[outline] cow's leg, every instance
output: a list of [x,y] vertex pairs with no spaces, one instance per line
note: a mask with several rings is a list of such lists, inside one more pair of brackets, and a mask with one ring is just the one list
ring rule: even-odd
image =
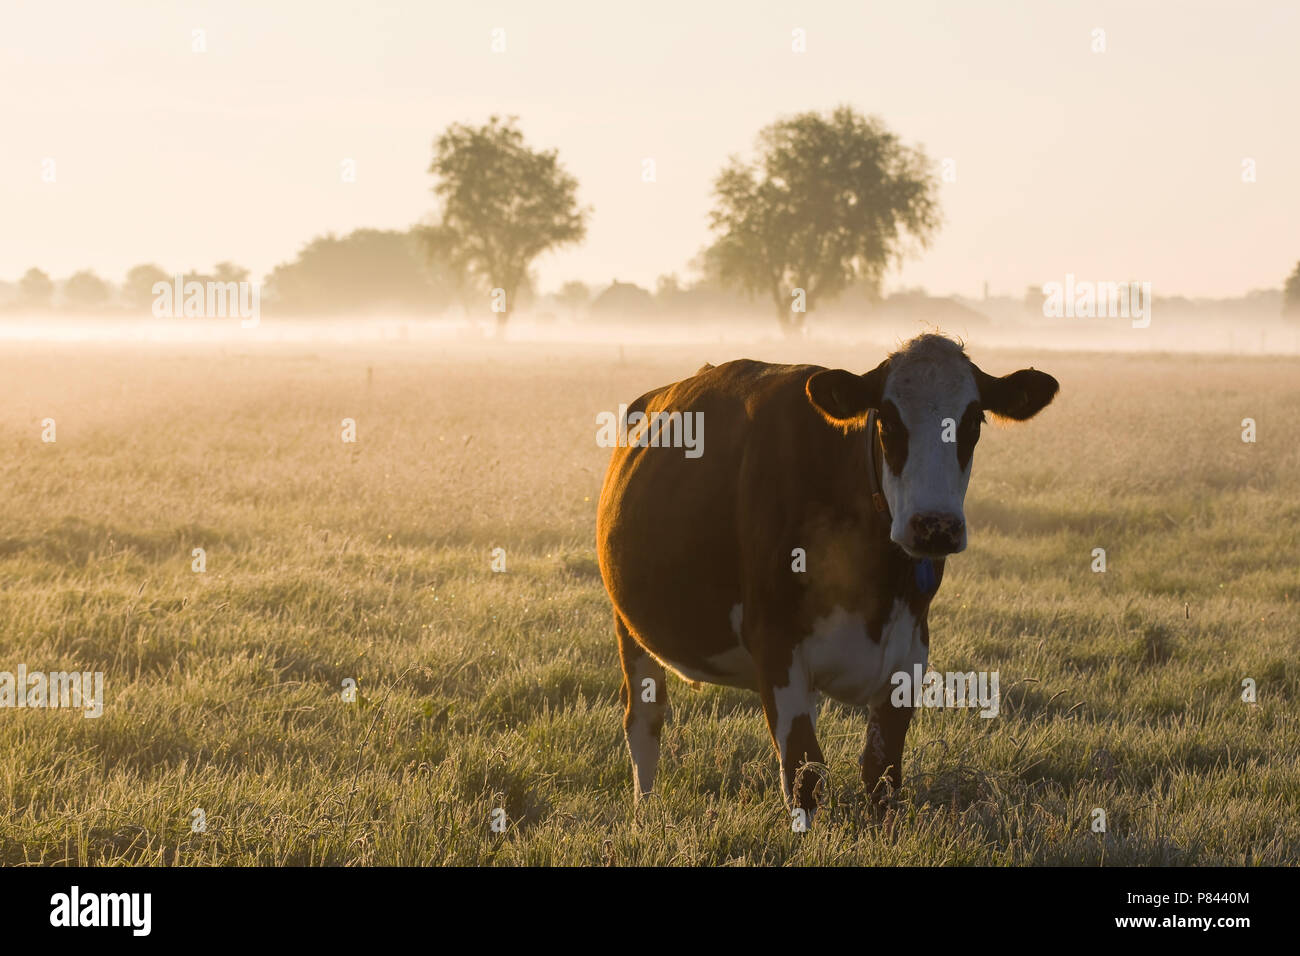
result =
[[862,779],[877,810],[901,788],[902,758],[906,733],[913,715],[913,707],[896,707],[888,700],[872,707],[865,748],[861,757]]
[[787,664],[770,667],[760,660],[758,668],[759,689],[768,726],[780,758],[783,792],[788,807],[805,809],[810,822],[817,805],[817,786],[820,781],[819,768],[805,766],[810,763],[823,764],[823,756],[815,735],[818,698],[803,663],[796,650]]
[[623,724],[633,766],[634,796],[637,801],[653,789],[660,755],[660,737],[668,706],[665,669],[636,642],[622,618],[615,612],[615,625],[624,677],[620,695],[625,708]]

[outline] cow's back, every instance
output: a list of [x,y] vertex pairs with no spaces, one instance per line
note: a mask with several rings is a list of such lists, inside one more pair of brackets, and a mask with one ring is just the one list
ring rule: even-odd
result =
[[806,413],[805,382],[817,366],[783,366],[740,360],[705,368],[690,378],[645,394],[628,411],[652,416],[659,412],[702,413],[703,453],[697,458],[688,458],[680,447],[615,447],[602,490],[597,517],[597,549],[604,583],[617,612],[641,644],[690,678],[731,682],[717,659],[734,651],[738,644],[737,606],[742,592],[742,539],[740,503],[748,497],[738,486],[751,445],[752,430],[775,410],[788,406],[801,416]]

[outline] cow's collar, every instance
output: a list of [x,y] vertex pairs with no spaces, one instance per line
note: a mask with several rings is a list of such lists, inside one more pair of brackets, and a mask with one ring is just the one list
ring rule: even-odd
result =
[[883,516],[887,528],[892,521],[888,503],[883,493],[881,479],[883,472],[883,462],[878,463],[876,451],[878,434],[877,411],[873,408],[868,411],[866,422],[867,473],[872,503],[876,511]]
[[[890,510],[882,489],[883,463],[883,447],[878,457],[877,452],[878,430],[877,421],[878,417],[876,409],[869,409],[866,422],[867,442],[866,446],[868,485],[874,509],[883,517],[887,536],[892,520]],[[925,597],[931,594],[937,589],[937,578],[933,562],[928,558],[912,559],[914,580],[918,592]]]

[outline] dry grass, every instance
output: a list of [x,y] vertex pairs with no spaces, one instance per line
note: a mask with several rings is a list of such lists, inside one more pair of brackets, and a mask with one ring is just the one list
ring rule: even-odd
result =
[[[595,446],[595,413],[739,351],[720,347],[643,350],[537,347],[206,351],[20,347],[0,359],[7,400],[0,421],[6,507],[0,533],[0,670],[104,670],[108,703],[97,721],[62,711],[0,710],[0,862],[111,864],[1119,864],[1297,863],[1300,859],[1300,620],[1296,563],[1300,548],[1300,362],[1282,359],[981,354],[974,355],[989,372],[1034,363],[1062,380],[1062,396],[1036,423],[987,433],[975,457],[969,551],[952,562],[932,615],[932,665],[941,670],[1000,670],[1004,700],[996,720],[961,711],[922,712],[908,737],[902,810],[882,826],[864,815],[855,772],[864,716],[826,703],[819,724],[837,803],[809,835],[792,834],[779,794],[776,761],[754,696],[672,683],[675,720],[667,730],[659,793],[634,814],[617,698],[619,670],[607,603],[593,562],[593,511],[608,452]],[[813,345],[745,350],[756,357],[871,367],[879,352]],[[496,805],[512,820],[503,837],[487,828]],[[1241,418],[1257,419],[1259,443],[1240,442]],[[57,419],[57,444],[40,443],[40,419]],[[1108,573],[1090,572],[1092,548],[1107,548]],[[359,443],[340,442],[342,418],[357,420]],[[506,548],[508,573],[491,573],[490,551]],[[1090,832],[1092,809],[1106,809],[1108,833]],[[207,573],[191,572],[193,547],[207,549]],[[1240,701],[1245,677],[1258,682],[1258,704]],[[348,676],[362,689],[355,705],[339,696]],[[207,832],[190,832],[192,809],[206,810]]]

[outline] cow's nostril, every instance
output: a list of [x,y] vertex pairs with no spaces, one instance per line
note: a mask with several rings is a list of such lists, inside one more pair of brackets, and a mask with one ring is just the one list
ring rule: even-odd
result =
[[952,553],[960,548],[964,532],[964,519],[959,515],[936,512],[921,512],[911,518],[909,524],[912,540],[912,547],[916,550],[929,553]]

